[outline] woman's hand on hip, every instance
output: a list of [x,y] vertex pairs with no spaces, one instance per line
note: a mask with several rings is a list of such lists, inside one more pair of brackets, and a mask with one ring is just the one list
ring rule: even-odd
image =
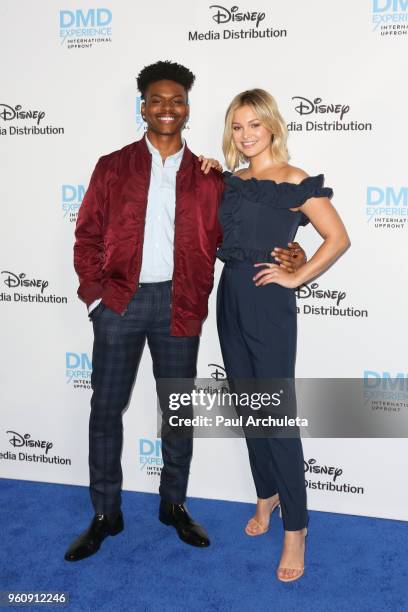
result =
[[293,289],[298,287],[300,283],[296,272],[289,272],[278,265],[269,263],[255,263],[254,267],[263,267],[253,278],[254,282],[256,286],[263,286],[272,283],[277,284],[283,287]]

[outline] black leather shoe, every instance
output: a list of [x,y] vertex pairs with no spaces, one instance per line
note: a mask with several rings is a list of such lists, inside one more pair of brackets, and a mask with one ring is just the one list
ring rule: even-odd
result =
[[119,534],[124,528],[122,511],[110,514],[99,514],[95,515],[89,528],[76,539],[70,546],[65,554],[65,560],[70,561],[77,561],[93,555],[98,551],[103,540],[109,535],[113,536]]
[[198,524],[194,522],[184,505],[172,504],[161,500],[159,512],[159,520],[166,525],[171,525],[175,527],[181,540],[188,544],[198,547],[207,547],[210,545],[210,541],[204,529]]

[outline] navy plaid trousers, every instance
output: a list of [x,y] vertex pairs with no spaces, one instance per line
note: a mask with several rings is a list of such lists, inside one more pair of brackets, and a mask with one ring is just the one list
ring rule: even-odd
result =
[[[171,297],[171,281],[155,283],[142,283],[133,297],[124,315],[117,314],[101,303],[90,315],[94,330],[91,412],[89,424],[89,458],[91,499],[96,513],[108,513],[117,511],[121,504],[122,473],[121,458],[123,434],[122,413],[128,404],[146,339],[151,353],[155,378],[195,378],[199,337],[178,337],[170,335]],[[163,466],[159,491],[162,499],[179,505],[185,501],[192,450],[192,438],[177,438],[166,436],[162,433]]]

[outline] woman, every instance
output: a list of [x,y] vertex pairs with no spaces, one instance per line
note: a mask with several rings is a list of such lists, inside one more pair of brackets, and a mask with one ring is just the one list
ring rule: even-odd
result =
[[[218,290],[217,303],[217,323],[225,368],[229,379],[249,379],[294,378],[296,350],[296,306],[294,289],[325,271],[350,245],[345,227],[330,201],[332,190],[323,186],[324,175],[310,177],[302,170],[288,164],[287,130],[273,97],[264,90],[255,89],[236,95],[226,112],[223,149],[228,168],[234,172],[241,163],[249,162],[249,166],[233,174],[226,173],[226,186],[219,214],[223,232],[223,241],[217,255],[225,264]],[[277,573],[278,580],[288,582],[300,578],[304,572],[304,554],[308,520],[301,440],[297,437],[287,438],[247,438],[250,462],[258,498],[256,513],[245,528],[248,535],[255,536],[267,532],[271,513],[280,504],[285,532],[282,553]],[[293,242],[298,227],[310,221],[324,240],[310,260],[292,274],[281,266],[273,246]]]

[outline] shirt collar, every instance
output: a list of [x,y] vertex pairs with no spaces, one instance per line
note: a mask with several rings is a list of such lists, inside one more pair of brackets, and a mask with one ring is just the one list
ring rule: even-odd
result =
[[157,164],[163,167],[179,166],[184,153],[186,141],[182,138],[182,145],[181,149],[174,154],[166,158],[164,165],[160,153],[151,143],[146,134],[145,138],[148,149],[152,156],[152,161]]

